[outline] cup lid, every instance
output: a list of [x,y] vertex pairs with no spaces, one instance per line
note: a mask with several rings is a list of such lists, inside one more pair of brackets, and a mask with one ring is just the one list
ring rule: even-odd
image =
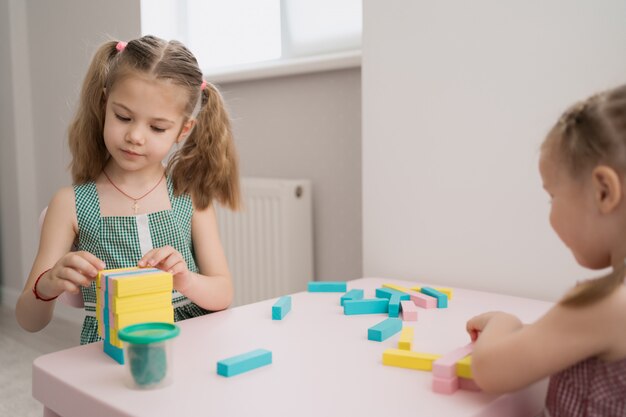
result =
[[146,322],[148,323],[143,323],[126,326],[117,333],[120,340],[130,343],[139,344],[145,344],[161,342],[177,336],[180,332],[180,328],[176,325],[172,323],[160,322]]

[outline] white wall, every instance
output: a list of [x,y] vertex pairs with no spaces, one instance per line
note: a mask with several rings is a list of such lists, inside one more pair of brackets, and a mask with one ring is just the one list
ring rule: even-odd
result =
[[493,0],[424,2],[409,0],[378,1],[365,0],[363,54],[363,250],[365,275],[411,279],[555,300],[578,279],[598,274],[581,269],[548,226],[549,205],[537,171],[538,146],[565,106],[598,90],[626,82],[626,3],[621,0],[576,1],[566,0],[507,2]]

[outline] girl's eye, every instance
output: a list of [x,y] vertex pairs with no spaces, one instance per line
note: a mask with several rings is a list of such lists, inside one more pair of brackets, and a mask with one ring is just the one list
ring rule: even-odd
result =
[[165,132],[166,129],[157,127],[155,126],[153,126],[151,127],[153,131],[157,133],[161,133]]
[[119,120],[123,122],[127,122],[130,121],[130,118],[122,116],[118,114],[115,114],[116,118]]

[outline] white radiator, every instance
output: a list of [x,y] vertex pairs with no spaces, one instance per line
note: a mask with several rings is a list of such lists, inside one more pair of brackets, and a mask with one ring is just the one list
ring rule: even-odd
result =
[[313,270],[312,190],[310,181],[257,178],[242,178],[243,210],[236,212],[217,206],[216,210],[221,239],[233,279],[235,292],[233,306],[241,305],[306,290],[307,282],[314,279]]

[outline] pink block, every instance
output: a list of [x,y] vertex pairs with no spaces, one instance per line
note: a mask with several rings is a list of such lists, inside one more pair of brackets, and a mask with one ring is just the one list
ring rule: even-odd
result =
[[410,290],[406,292],[410,295],[410,297],[414,304],[420,307],[428,309],[429,308],[437,308],[437,299],[433,297],[429,296],[425,294]]
[[459,388],[463,390],[474,391],[482,391],[481,389],[476,383],[473,379],[458,377],[459,383]]
[[404,321],[417,321],[418,313],[417,308],[413,302],[409,300],[402,300],[401,303],[402,317]]
[[438,377],[433,375],[433,380],[432,387],[433,391],[441,394],[445,394],[450,395],[457,391],[459,387],[459,379],[456,377],[450,378],[446,378]]
[[456,376],[456,363],[461,359],[465,357],[471,353],[473,349],[473,343],[469,343],[469,344],[459,348],[444,355],[433,362],[433,367],[432,371],[435,376],[443,378],[451,378]]

